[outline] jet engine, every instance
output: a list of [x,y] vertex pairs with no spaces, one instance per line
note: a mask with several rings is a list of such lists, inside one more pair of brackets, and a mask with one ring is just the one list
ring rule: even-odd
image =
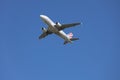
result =
[[59,27],[62,25],[58,22],[56,22],[56,26],[60,26]]
[[47,32],[47,29],[42,27],[42,31],[45,32]]

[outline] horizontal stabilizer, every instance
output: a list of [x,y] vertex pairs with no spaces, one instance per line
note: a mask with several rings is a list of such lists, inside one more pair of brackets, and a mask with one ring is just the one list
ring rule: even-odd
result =
[[79,38],[71,38],[70,40],[72,41],[79,40]]
[[[79,40],[79,38],[71,38],[70,41],[71,39],[71,44],[72,42],[72,41]],[[68,43],[66,40],[64,43],[64,45]]]

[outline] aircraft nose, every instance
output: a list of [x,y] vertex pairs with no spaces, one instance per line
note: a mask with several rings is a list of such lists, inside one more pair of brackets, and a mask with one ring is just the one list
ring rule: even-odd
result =
[[41,18],[45,17],[43,16],[45,15],[40,15]]
[[42,17],[42,15],[39,16]]

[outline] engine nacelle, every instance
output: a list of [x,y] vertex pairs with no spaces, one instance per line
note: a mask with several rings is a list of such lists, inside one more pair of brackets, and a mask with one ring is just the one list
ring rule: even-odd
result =
[[58,22],[56,22],[56,26],[60,26],[59,27],[62,25]]
[[47,29],[42,27],[42,31],[45,32],[47,32]]

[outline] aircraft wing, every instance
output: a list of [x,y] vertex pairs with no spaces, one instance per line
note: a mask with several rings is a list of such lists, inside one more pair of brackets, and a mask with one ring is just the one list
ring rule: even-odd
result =
[[44,38],[50,34],[52,34],[52,32],[44,32],[39,36],[39,40],[40,39]]
[[59,27],[58,26],[58,30],[62,30],[66,28],[72,27],[78,25],[80,25],[80,23],[72,23],[70,24],[64,24]]

